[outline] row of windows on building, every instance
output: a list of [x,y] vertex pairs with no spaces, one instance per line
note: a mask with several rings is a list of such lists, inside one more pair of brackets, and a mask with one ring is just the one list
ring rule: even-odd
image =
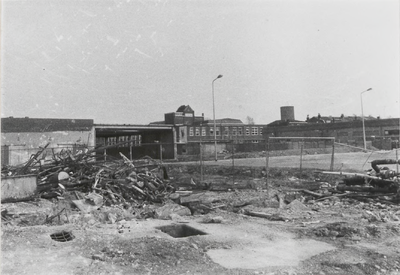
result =
[[[350,132],[338,132],[337,136],[350,136],[348,135],[355,136],[363,136],[363,131],[354,131]],[[380,136],[381,134],[380,130],[368,130],[365,132],[366,136]],[[395,135],[399,135],[399,130],[398,130],[394,129],[396,130],[384,130],[384,135],[387,136]]]
[[265,143],[265,140],[246,140],[240,139],[238,140],[233,140],[231,141],[235,144],[242,144],[247,143],[245,144],[254,143]]
[[[262,127],[223,127],[224,132],[222,134],[225,136],[244,136],[242,135],[251,136],[249,135],[255,136],[262,135]],[[207,136],[207,131],[209,136],[214,136],[214,127],[189,127],[189,136]],[[220,127],[216,127],[216,136],[221,136]]]
[[114,145],[118,143],[124,143],[118,146],[122,147],[139,146],[140,146],[142,142],[141,137],[142,139],[141,135],[130,135],[128,136],[118,136],[102,138],[97,138],[96,140],[96,144],[98,145],[102,144],[108,146],[110,145]]

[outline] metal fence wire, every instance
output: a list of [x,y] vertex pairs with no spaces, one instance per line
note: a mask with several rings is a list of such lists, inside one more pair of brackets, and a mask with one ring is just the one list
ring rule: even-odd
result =
[[[215,148],[213,144],[200,143],[194,143],[187,145],[184,151],[179,151],[175,159],[165,157],[164,153],[173,149],[159,143],[145,144],[132,148],[118,144],[107,147],[90,147],[75,144],[66,146],[46,147],[38,158],[44,165],[48,161],[52,161],[57,155],[74,154],[81,152],[93,151],[93,159],[99,161],[112,161],[120,158],[120,152],[132,160],[147,157],[169,165],[177,162],[184,162],[193,166],[193,181],[204,182],[215,180],[234,182],[242,176],[247,176],[257,179],[262,178],[268,175],[268,169],[275,168],[297,168],[301,171],[305,169],[315,169],[329,171],[365,171],[371,169],[371,161],[378,159],[398,159],[398,149],[383,151],[372,150],[366,151],[361,148],[335,142],[334,138],[269,138],[265,143],[247,144],[236,144],[232,142],[228,142]],[[41,148],[33,148],[2,145],[2,166],[8,165],[13,166],[22,165],[31,159]],[[218,162],[214,160],[214,149],[217,149]]]
[[389,150],[385,151],[373,150],[365,150],[362,148],[336,142],[334,138],[329,137],[325,138],[272,138],[261,147],[259,143],[257,146],[265,150],[251,151],[247,151],[239,150],[235,143],[227,143],[224,148],[218,147],[217,150],[218,160],[214,161],[214,147],[200,144],[196,144],[198,150],[186,150],[192,154],[179,156],[181,161],[192,166],[192,180],[206,183],[210,181],[219,181],[232,182],[239,181],[242,176],[252,177],[255,181],[260,180],[265,180],[269,173],[269,169],[282,168],[290,168],[297,169],[300,176],[304,170],[330,171],[339,172],[351,171],[365,172],[371,168],[371,162],[376,159],[398,159],[397,150]]

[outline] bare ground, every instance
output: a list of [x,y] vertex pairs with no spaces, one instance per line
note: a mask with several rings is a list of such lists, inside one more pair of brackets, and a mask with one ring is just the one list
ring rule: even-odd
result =
[[[270,168],[268,188],[260,178],[263,166],[244,165],[232,170],[230,166],[214,165],[205,167],[205,178],[202,183],[199,165],[174,165],[167,168],[177,187],[192,188],[209,208],[195,208],[192,216],[173,216],[173,220],[163,220],[150,217],[144,218],[143,213],[159,206],[151,206],[147,209],[130,210],[129,214],[120,209],[108,209],[103,213],[117,213],[115,220],[106,219],[99,213],[83,214],[71,207],[60,219],[54,219],[51,224],[42,225],[45,218],[65,206],[65,202],[43,200],[2,205],[2,210],[17,214],[2,224],[2,274],[400,274],[400,205],[369,198],[363,199],[335,198],[318,201],[304,193],[292,190],[304,188],[314,190],[325,184],[333,185],[340,177],[320,174],[318,169]],[[208,234],[175,238],[161,231],[158,227],[171,224],[188,225]],[[63,231],[71,232],[75,239],[65,242],[55,242],[49,235]],[[267,219],[245,215],[247,211],[265,213],[277,219]],[[190,184],[192,179],[197,185]]]

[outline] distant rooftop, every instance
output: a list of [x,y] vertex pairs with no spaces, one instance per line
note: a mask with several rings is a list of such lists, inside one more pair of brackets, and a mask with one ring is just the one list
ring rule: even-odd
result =
[[181,105],[177,110],[176,112],[194,112],[192,108],[188,105]]
[[[331,116],[321,116],[319,113],[318,116],[314,116],[310,118],[307,116],[306,122],[311,123],[326,123],[345,122],[349,122],[357,120],[361,120],[363,118],[360,116],[345,116],[342,114],[343,115],[337,117]],[[364,120],[375,120],[380,119],[379,117],[377,118],[370,116],[364,116]]]
[[[218,124],[243,124],[243,122],[239,119],[228,118],[225,118],[221,119],[216,119],[215,122]],[[214,121],[215,120],[207,120],[203,122],[207,123],[214,123]]]
[[28,118],[30,117],[20,118],[9,117],[5,118],[1,118],[1,131],[5,133],[22,132],[43,132],[66,131],[87,131],[92,129],[94,123],[92,119],[63,119],[41,118]]

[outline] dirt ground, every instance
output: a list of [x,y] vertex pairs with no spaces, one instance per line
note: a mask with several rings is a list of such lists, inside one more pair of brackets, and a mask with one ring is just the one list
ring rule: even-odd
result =
[[[352,152],[335,153],[333,160],[333,171],[345,171],[362,172],[366,170],[371,169],[370,162],[377,159],[396,159],[396,155],[394,150],[390,151]],[[306,149],[302,158],[302,168],[310,169],[329,170],[331,166],[332,157],[332,153],[325,150],[320,153]],[[264,152],[261,156],[251,156],[247,158],[237,158],[233,160],[230,157],[226,159],[221,159],[216,162],[212,160],[204,161],[206,166],[221,166],[256,167],[266,167],[266,157]],[[296,155],[287,155],[274,152],[269,159],[269,167],[290,168],[300,168],[300,156]],[[199,161],[195,162],[191,164],[199,164]]]
[[[357,198],[335,197],[319,200],[301,191],[305,189],[319,192],[341,180],[339,176],[325,175],[314,169],[282,168],[271,168],[267,187],[262,177],[262,167],[248,166],[238,167],[233,171],[228,167],[214,165],[205,167],[206,179],[201,181],[199,165],[173,165],[168,166],[168,172],[177,189],[191,190],[200,203],[189,205],[191,215],[170,214],[169,219],[156,218],[153,214],[162,205],[149,205],[139,209],[132,208],[126,209],[107,207],[85,214],[72,207],[67,199],[50,201],[41,199],[34,201],[2,204],[2,212],[7,209],[7,220],[2,220],[2,255],[1,274],[400,274],[400,205],[377,198]],[[170,224],[178,228],[174,233],[187,237],[174,237],[167,233]],[[60,216],[45,224],[46,218],[59,211],[65,209]],[[54,241],[50,236],[55,233],[61,235],[65,242]],[[248,213],[263,213],[263,217],[251,217]]]

